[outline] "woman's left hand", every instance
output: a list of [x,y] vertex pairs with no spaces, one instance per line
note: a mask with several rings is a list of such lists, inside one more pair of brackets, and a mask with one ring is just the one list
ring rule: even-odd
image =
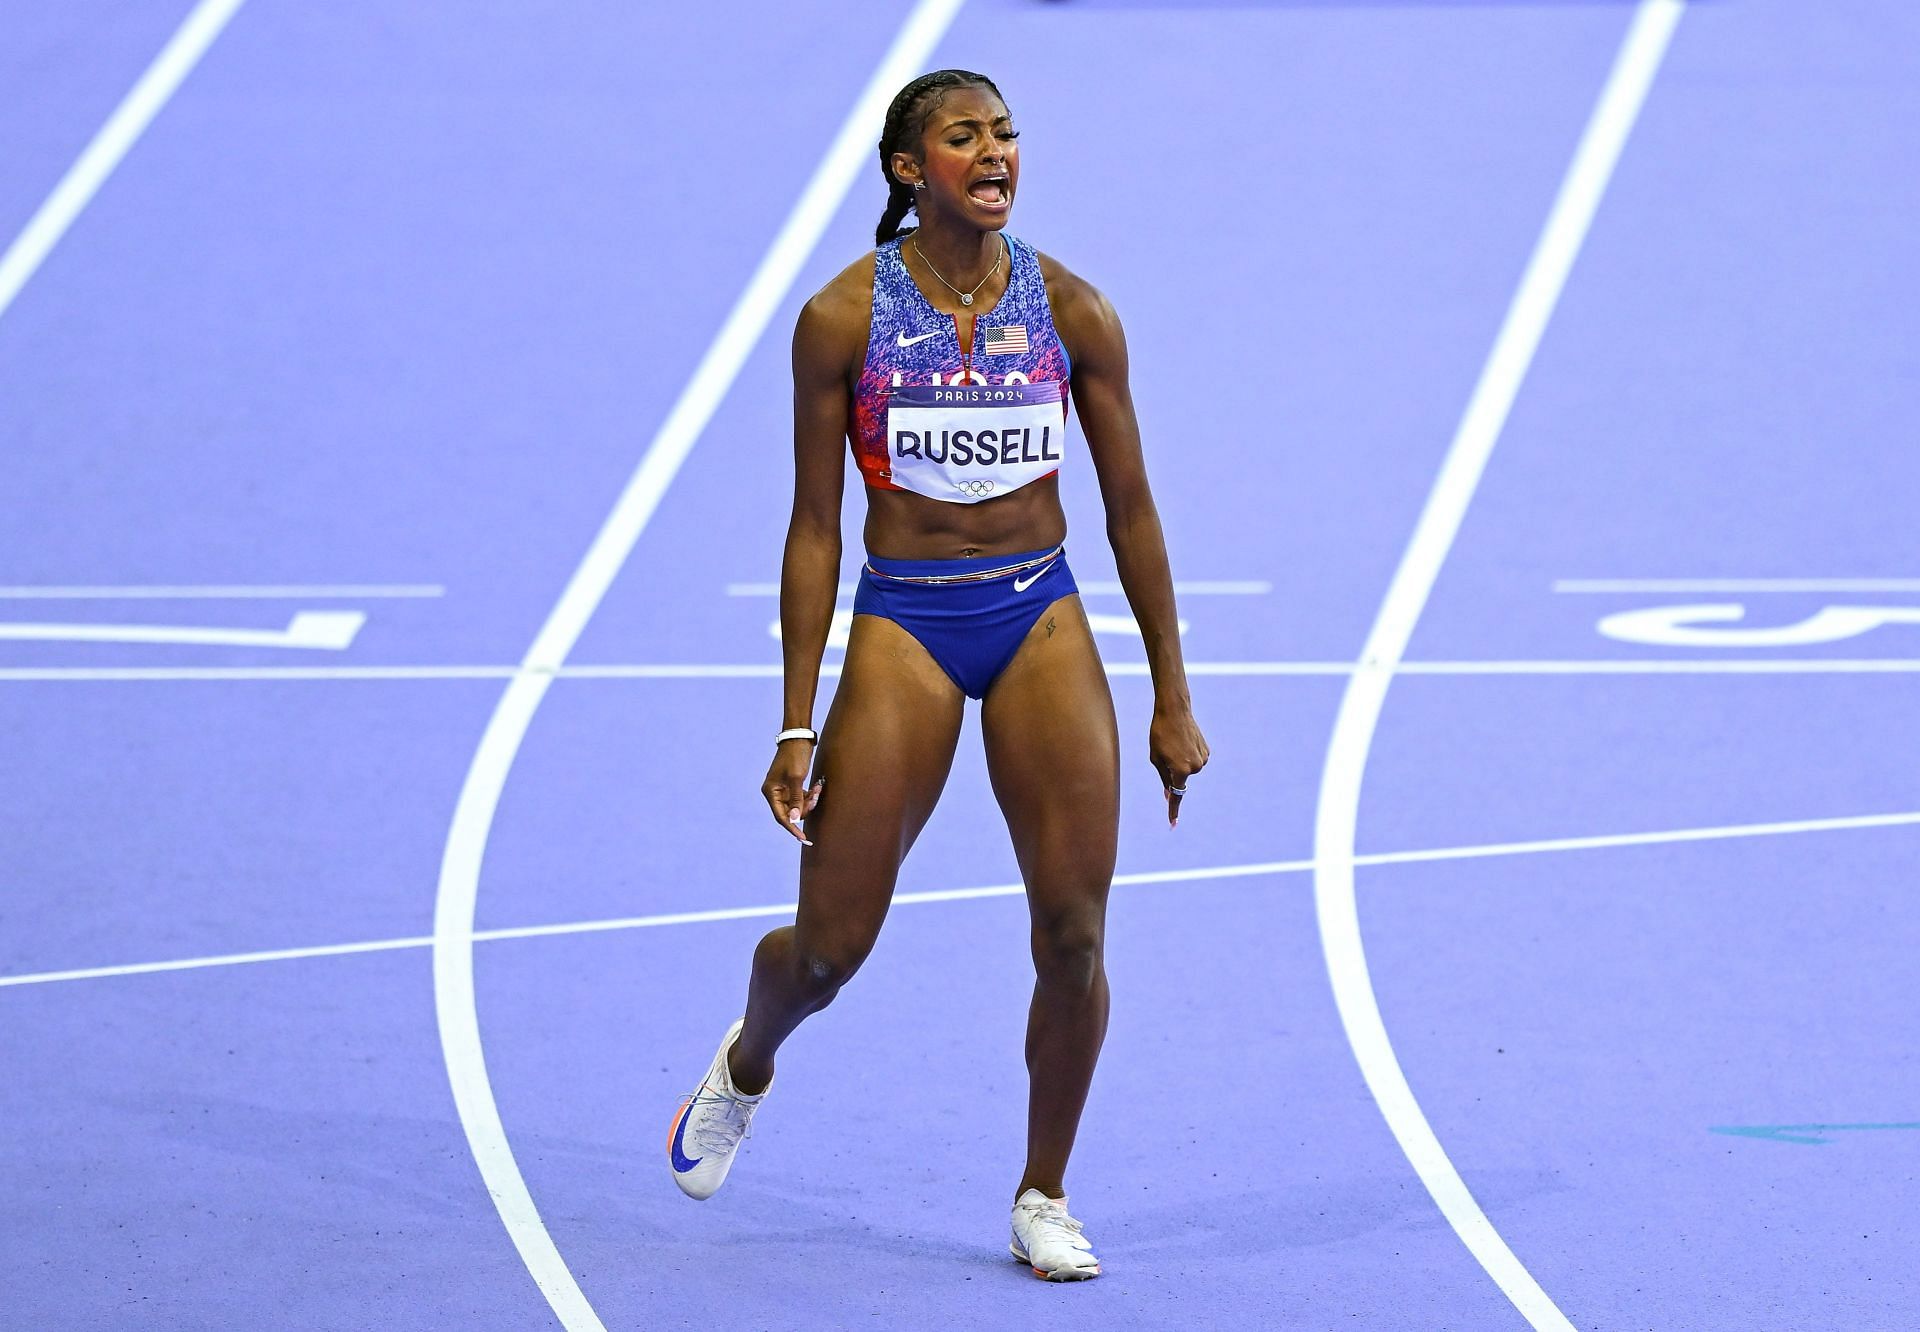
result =
[[1150,728],[1150,757],[1161,778],[1167,803],[1170,828],[1177,825],[1181,802],[1190,778],[1203,769],[1210,755],[1209,748],[1193,716],[1190,706],[1185,704],[1156,705]]

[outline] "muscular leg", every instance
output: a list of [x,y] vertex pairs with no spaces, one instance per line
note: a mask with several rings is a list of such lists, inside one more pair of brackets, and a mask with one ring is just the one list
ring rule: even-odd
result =
[[1105,908],[1116,856],[1118,817],[1118,740],[1110,692],[1079,597],[1055,601],[1029,632],[1014,660],[988,692],[982,714],[990,776],[1007,822],[1028,894],[1036,975],[1026,1047],[1030,1089],[1027,1161],[1016,1196],[1032,1186],[1053,1197],[1064,1196],[1063,1177],[1107,1025],[1109,994],[1103,963]]
[[744,1029],[730,1053],[729,1067],[737,1089],[750,1094],[763,1090],[773,1076],[775,1051],[807,1016],[827,1006],[868,955],[886,914],[900,863],[933,809],[950,769],[962,719],[963,695],[917,641],[893,621],[863,614],[855,617],[843,670],[820,740],[811,780],[826,779],[822,797],[804,826],[813,846],[802,848],[797,923],[768,932],[755,951]]

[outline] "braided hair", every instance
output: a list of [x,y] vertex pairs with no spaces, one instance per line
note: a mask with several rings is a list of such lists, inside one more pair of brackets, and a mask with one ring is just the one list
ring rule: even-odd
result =
[[901,89],[888,108],[878,148],[881,170],[889,185],[888,200],[876,233],[876,245],[884,244],[911,229],[900,225],[915,204],[913,187],[893,176],[890,157],[897,152],[915,152],[928,121],[948,90],[965,87],[984,87],[1005,102],[996,85],[984,75],[965,70],[943,69],[918,76]]

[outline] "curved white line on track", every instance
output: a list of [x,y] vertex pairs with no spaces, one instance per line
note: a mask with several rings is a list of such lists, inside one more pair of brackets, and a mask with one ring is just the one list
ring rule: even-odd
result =
[[1455,537],[1684,8],[1684,0],[1641,0],[1447,454],[1341,700],[1323,771],[1315,824],[1315,901],[1322,946],[1337,1006],[1357,1063],[1395,1138],[1443,1215],[1482,1267],[1534,1328],[1572,1332],[1573,1326],[1495,1230],[1448,1157],[1415,1097],[1392,1047],[1369,975],[1355,899],[1356,826],[1365,767],[1387,691]]
[[920,0],[866,86],[815,173],[644,455],[495,707],[463,783],[445,847],[435,906],[433,954],[436,1010],[443,1054],[457,1110],[474,1158],[513,1244],[555,1314],[570,1332],[605,1331],[545,1227],[512,1153],[490,1085],[476,1010],[472,954],[477,893],[487,839],[509,771],[540,702],[636,543],[660,501],[871,154],[876,129],[895,90],[919,72],[957,13],[963,0]]

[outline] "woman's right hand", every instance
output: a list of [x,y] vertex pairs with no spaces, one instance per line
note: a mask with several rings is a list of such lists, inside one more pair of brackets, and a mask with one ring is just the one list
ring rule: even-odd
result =
[[824,779],[818,779],[810,789],[805,785],[816,746],[804,738],[779,742],[762,790],[777,823],[804,845],[812,845],[805,835],[801,822],[820,800],[824,787]]

